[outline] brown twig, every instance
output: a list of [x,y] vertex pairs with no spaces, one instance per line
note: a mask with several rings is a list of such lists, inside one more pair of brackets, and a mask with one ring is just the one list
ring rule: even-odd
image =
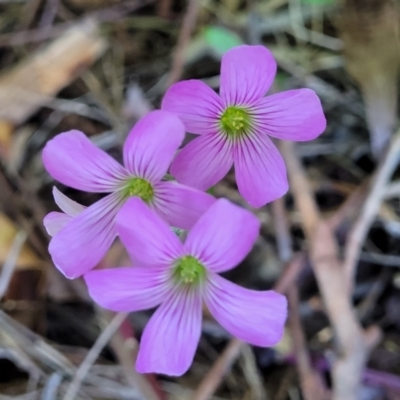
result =
[[73,400],[76,396],[83,381],[85,377],[103,349],[111,339],[111,338],[116,332],[122,323],[126,319],[127,313],[117,313],[113,319],[107,326],[99,336],[95,343],[87,354],[85,358],[77,370],[71,383],[63,399],[64,400]]
[[182,25],[175,50],[173,54],[172,66],[167,82],[167,87],[168,87],[179,80],[182,74],[184,66],[184,59],[185,51],[190,40],[192,32],[194,28],[200,7],[200,0],[188,0],[188,5],[184,16]]
[[293,344],[294,352],[296,356],[296,366],[299,374],[302,393],[305,399],[306,400],[322,400],[327,398],[327,393],[323,385],[321,378],[317,372],[313,369],[309,355],[306,347],[306,343],[301,323],[299,312],[299,301],[298,290],[296,286],[292,285],[287,294],[288,295],[289,309],[289,321],[288,319]]
[[[159,386],[157,381],[152,374],[142,375],[135,371],[135,364],[137,355],[138,343],[136,339],[131,335],[129,338],[122,334],[123,326],[113,335],[110,342],[110,346],[123,370],[127,381],[131,387],[136,388],[142,395],[145,400],[167,400],[163,393],[159,390]],[[123,324],[130,324],[127,319]]]
[[393,138],[389,148],[385,155],[372,179],[368,195],[362,207],[360,215],[354,224],[348,236],[345,248],[344,269],[345,277],[345,281],[348,285],[349,294],[352,290],[354,277],[357,264],[363,244],[370,227],[374,220],[379,210],[381,203],[384,198],[386,193],[385,189],[389,180],[398,164],[400,156],[400,129]]
[[[193,400],[205,400],[210,399],[220,384],[224,377],[241,353],[243,342],[235,338],[233,338],[213,365],[203,379],[193,395]],[[305,262],[304,255],[300,253],[293,256],[291,260],[288,262],[284,271],[273,289],[280,293],[285,293],[295,280],[303,267]]]
[[160,17],[168,19],[169,18],[171,13],[172,1],[170,0],[159,0],[158,2],[157,9],[157,13]]
[[20,253],[27,239],[27,235],[25,231],[19,231],[15,238],[6,260],[3,265],[0,276],[0,300],[4,295],[8,287],[10,281],[14,271],[17,265],[17,261]]
[[239,356],[242,348],[243,343],[238,339],[232,338],[222,353],[205,376],[196,390],[193,395],[193,400],[205,400],[210,399],[220,384],[225,375]]
[[58,9],[60,2],[60,0],[47,0],[46,4],[39,23],[39,26],[43,28],[43,29],[47,29],[52,26],[53,23],[57,15]]
[[327,223],[333,231],[339,230],[342,225],[349,221],[350,226],[350,221],[354,221],[357,217],[360,211],[360,204],[364,202],[367,195],[370,182],[370,177],[366,178],[347,198],[341,206],[335,212],[332,216],[327,219]]
[[[24,45],[28,43],[38,42],[59,36],[59,35],[72,26],[77,23],[77,20],[73,20],[75,21],[56,24],[46,29],[42,29],[42,28],[2,34],[0,34],[0,47],[9,47]],[[90,18],[94,19],[99,22],[105,22],[117,20],[129,13],[147,5],[153,2],[155,0],[129,0],[120,4],[100,10],[95,11],[85,14],[80,20],[84,20]]]
[[66,357],[54,347],[50,345],[40,336],[36,334],[20,323],[9,316],[0,309],[0,323],[2,335],[6,335],[17,344],[20,349],[34,360],[38,360],[49,368],[57,371],[61,371],[66,375],[70,376],[74,374],[75,368],[68,358]]
[[339,253],[334,235],[330,227],[321,217],[304,170],[291,142],[282,143],[281,148],[286,161],[293,195],[301,215],[304,230],[309,242],[312,265],[327,312],[329,318],[336,334],[337,351],[332,370],[333,386],[333,400],[356,399],[363,369],[366,361],[369,348],[377,338],[377,330],[371,329],[365,336],[358,322],[345,285],[345,275],[339,259]]
[[[28,234],[28,241],[39,255],[45,257],[48,255],[47,250],[34,232],[34,221],[27,218],[23,211],[25,205],[29,210],[32,205],[27,202],[27,198],[24,196],[20,196],[18,192],[14,191],[11,186],[9,177],[6,176],[2,169],[0,169],[0,187],[2,188],[0,198],[0,206],[3,210],[12,209],[16,214],[16,219],[19,226]],[[31,209],[33,215],[35,211]]]
[[[298,290],[294,281],[288,291],[289,313],[289,323],[294,351],[296,355],[296,365],[300,378],[303,395],[306,400],[321,400],[326,398],[326,393],[319,375],[312,367],[310,357],[307,350],[299,313],[299,305]],[[292,256],[292,242],[289,229],[289,224],[283,200],[282,198],[274,202],[272,206],[277,243],[279,254],[282,261],[286,261]]]
[[249,387],[251,391],[251,398],[254,400],[263,400],[266,398],[266,394],[263,383],[263,380],[257,365],[254,353],[251,347],[247,344],[243,344],[241,348],[242,360],[242,368],[244,376],[246,379]]
[[281,198],[272,203],[273,219],[276,236],[279,257],[282,262],[288,262],[292,256],[292,240],[290,234],[289,227],[289,223],[286,212],[284,204],[284,200]]
[[[157,380],[153,374],[149,374],[143,375],[138,373],[135,368],[138,346],[132,327],[129,321],[126,318],[120,325],[110,340],[109,345],[114,353],[119,364],[123,370],[127,383],[133,388],[139,391],[144,399],[149,400],[166,400],[164,394],[161,390]],[[121,265],[126,265],[126,255],[125,250],[121,242],[117,240],[99,266],[99,268],[104,268],[115,267]],[[111,324],[113,317],[113,313],[109,311],[105,310],[100,307],[96,307],[96,313],[99,320],[104,320]]]

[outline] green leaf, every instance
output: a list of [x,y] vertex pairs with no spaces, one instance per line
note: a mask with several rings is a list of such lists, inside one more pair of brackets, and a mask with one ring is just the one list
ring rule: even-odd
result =
[[243,44],[242,39],[235,33],[225,28],[216,26],[209,26],[204,29],[203,34],[204,38],[206,42],[218,55],[222,56],[224,53],[232,48]]

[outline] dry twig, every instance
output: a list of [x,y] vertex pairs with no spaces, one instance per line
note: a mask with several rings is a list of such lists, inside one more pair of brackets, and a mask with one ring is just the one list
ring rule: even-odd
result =
[[94,62],[102,53],[105,49],[106,43],[104,38],[100,35],[98,23],[93,20],[87,20],[82,23],[74,25],[61,36],[45,48],[39,51],[12,70],[0,77],[0,119],[16,124],[22,123],[40,107],[44,105],[62,88],[68,84],[79,75],[82,69]]
[[352,290],[353,282],[356,268],[363,244],[370,227],[379,211],[381,204],[386,194],[386,187],[394,171],[398,164],[400,155],[400,129],[393,138],[389,148],[385,155],[372,179],[370,186],[370,190],[366,199],[363,205],[359,216],[350,232],[346,243],[344,265],[345,281],[348,285],[349,294]]
[[[0,34],[0,47],[17,46],[28,44],[28,43],[39,42],[59,36],[76,23],[76,19],[74,22],[59,23],[52,26],[47,29],[36,29]],[[85,19],[91,18],[96,20],[98,22],[103,22],[119,20],[125,15],[140,8],[152,3],[155,0],[126,0],[120,4],[99,10],[94,11],[83,16],[83,17],[79,22],[84,23]],[[39,6],[42,2],[38,2]]]
[[[289,314],[289,327],[291,331],[292,343],[296,357],[296,366],[298,370],[303,395],[306,400],[321,400],[326,398],[326,393],[321,379],[317,372],[312,367],[310,358],[307,349],[299,313],[299,303],[297,286],[294,282],[288,290]],[[283,199],[279,199],[272,204],[277,243],[281,260],[286,261],[292,256],[292,242],[289,229],[289,224],[284,205]]]
[[3,297],[7,289],[13,273],[17,265],[17,261],[24,244],[27,238],[27,234],[23,231],[19,231],[16,236],[12,245],[9,253],[3,265],[0,277],[0,299]]
[[356,399],[359,386],[370,346],[377,340],[377,331],[372,329],[365,335],[358,322],[345,286],[345,275],[339,259],[339,253],[334,235],[328,224],[321,217],[303,168],[296,154],[292,143],[284,142],[281,147],[286,161],[293,194],[295,198],[297,207],[300,212],[305,233],[310,245],[310,256],[313,268],[328,315],[335,332],[337,345],[336,358],[333,364],[332,372],[333,384],[333,400],[345,400]]
[[324,387],[320,376],[312,367],[310,358],[306,348],[307,347],[302,327],[298,307],[299,309],[298,288],[293,284],[288,291],[289,313],[289,327],[290,327],[294,350],[296,357],[296,366],[298,370],[302,392],[305,400],[320,400],[327,399],[328,395]]
[[200,0],[188,0],[188,6],[185,14],[175,50],[173,54],[172,67],[168,79],[166,87],[168,87],[180,79],[183,71],[184,63],[185,59],[184,54],[188,44],[190,40],[191,34],[194,28],[200,7]]
[[266,400],[266,393],[263,384],[263,380],[262,378],[256,362],[254,353],[250,346],[246,344],[243,344],[241,350],[243,360],[242,367],[244,375],[249,385],[251,392],[251,398],[254,400]]
[[87,354],[85,358],[77,370],[71,383],[63,399],[64,400],[73,400],[76,396],[83,381],[85,377],[96,360],[101,352],[110,340],[125,319],[127,315],[126,313],[118,313],[107,327],[103,331],[98,338],[93,346]]
[[[159,388],[158,383],[152,374],[143,375],[139,374],[135,369],[135,365],[137,354],[138,344],[135,338],[131,336],[127,338],[122,335],[122,326],[110,340],[110,346],[123,370],[127,381],[131,387],[136,388],[146,400],[167,400]],[[125,321],[126,324],[129,324],[129,321]]]
[[62,371],[63,374],[68,375],[74,375],[75,368],[71,362],[62,354],[49,344],[41,337],[7,315],[7,314],[0,310],[0,318],[1,334],[4,335],[26,354],[46,365],[49,368],[56,371]]

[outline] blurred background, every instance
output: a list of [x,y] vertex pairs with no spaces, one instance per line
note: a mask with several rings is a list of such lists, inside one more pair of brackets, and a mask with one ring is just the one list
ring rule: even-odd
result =
[[[398,126],[398,76],[400,64],[400,1],[394,0],[145,0],[0,0],[0,400],[13,399],[129,399],[164,400],[168,399],[297,400],[400,400],[400,133]],[[203,334],[190,372],[179,378],[137,374],[133,368],[139,339],[152,311],[135,313],[125,318],[97,308],[89,298],[83,280],[66,280],[53,265],[47,250],[49,238],[41,222],[46,213],[57,209],[52,196],[53,181],[43,168],[40,152],[47,141],[60,132],[75,129],[83,131],[93,142],[120,161],[122,144],[133,123],[152,109],[157,108],[166,89],[180,79],[199,78],[218,91],[220,60],[225,51],[242,43],[266,45],[273,53],[279,66],[273,92],[309,86],[322,100],[328,123],[327,131],[313,142],[299,144],[281,143],[280,148],[286,159],[291,188],[284,198],[255,211],[238,194],[232,172],[212,189],[215,197],[225,197],[255,213],[262,222],[261,234],[249,257],[226,277],[246,287],[260,289],[274,288],[288,296],[290,313],[284,338],[275,348],[265,349],[251,347],[231,338],[205,311]],[[117,241],[98,268],[125,265],[129,261],[122,247]],[[56,183],[61,192],[87,206],[100,198],[95,194],[82,193]]]

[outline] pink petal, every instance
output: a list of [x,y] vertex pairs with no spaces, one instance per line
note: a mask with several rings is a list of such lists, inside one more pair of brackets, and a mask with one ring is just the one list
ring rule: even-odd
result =
[[86,209],[86,207],[74,201],[65,195],[55,187],[53,187],[53,196],[56,203],[61,210],[66,214],[72,217],[76,216]]
[[159,271],[145,267],[121,268],[88,271],[84,276],[90,295],[95,302],[104,308],[116,311],[121,311],[128,312],[149,309],[157,306],[165,299],[169,289],[168,276],[163,271]]
[[174,181],[160,182],[155,185],[155,201],[154,208],[170,225],[186,230],[190,229],[215,201],[215,198],[207,193],[180,184]]
[[155,183],[162,179],[168,169],[174,155],[184,139],[185,131],[182,123],[179,118],[171,113],[164,111],[157,110],[149,113],[138,121],[127,137],[124,146],[124,165],[131,174],[145,179]]
[[248,211],[224,199],[220,199],[215,202],[201,218],[188,234],[185,244],[185,249],[188,253],[201,260],[208,269],[217,272],[225,271],[232,268],[241,262],[249,252],[258,236],[260,227],[260,223],[256,217]]
[[229,171],[233,163],[233,155],[232,142],[226,140],[221,134],[208,134],[194,139],[179,152],[172,163],[170,171],[178,182],[194,187],[201,190],[207,190],[223,178]]
[[49,245],[49,251],[56,266],[66,277],[71,279],[76,278],[93,268],[99,263],[110,247],[116,236],[114,224],[114,220],[122,201],[119,194],[115,193],[107,196],[89,207],[77,216],[72,219],[59,233],[54,236]]
[[193,290],[184,289],[175,292],[161,305],[151,318],[144,331],[142,337],[136,365],[137,371],[141,373],[157,373],[175,376],[179,376],[185,373],[189,368],[193,360],[196,349],[200,338],[202,313],[201,307],[202,303],[200,294]]
[[212,89],[200,80],[187,80],[172,85],[167,91],[162,102],[162,109],[176,114],[183,122],[187,131],[191,133],[198,134],[214,133],[218,131],[218,117],[223,109],[223,106],[220,98]]
[[51,212],[44,217],[43,223],[45,227],[47,232],[50,236],[54,236],[55,235],[68,223],[72,220],[72,217],[64,213],[60,212]]
[[44,166],[51,176],[65,185],[72,187],[79,190],[94,192],[110,192],[115,190],[120,187],[120,180],[126,178],[126,174],[122,166],[109,155],[97,147],[81,132],[76,130],[72,130],[58,135],[48,141],[42,153],[42,158]]
[[174,234],[165,221],[152,210],[139,198],[133,197],[127,201],[118,214],[116,221],[116,228],[121,240],[134,260],[144,265],[157,266],[169,266],[173,261],[181,256],[183,246],[178,237]]
[[209,283],[206,287],[204,298],[206,305],[216,320],[230,333],[239,339],[254,345],[263,347],[272,346],[279,342],[282,337],[284,330],[284,326],[287,316],[287,302],[284,296],[273,291],[256,291],[243,288],[230,282],[216,274],[210,273],[209,279]]
[[284,140],[301,141],[306,141],[314,139],[320,135],[326,128],[326,119],[319,99],[315,92],[309,89],[298,89],[284,92],[265,97],[259,100],[252,108],[252,112],[256,114],[256,118],[258,129],[267,134]]
[[260,207],[284,195],[288,189],[288,184],[285,164],[283,159],[279,152],[267,135],[255,131],[252,136],[244,139],[237,143],[234,154],[235,175],[239,192],[248,202],[252,207]]
[[253,46],[243,45],[234,48],[225,53],[222,58],[220,80],[220,94],[225,106],[240,105],[251,105],[265,95],[273,82],[276,72],[276,63],[271,52],[263,46]]

